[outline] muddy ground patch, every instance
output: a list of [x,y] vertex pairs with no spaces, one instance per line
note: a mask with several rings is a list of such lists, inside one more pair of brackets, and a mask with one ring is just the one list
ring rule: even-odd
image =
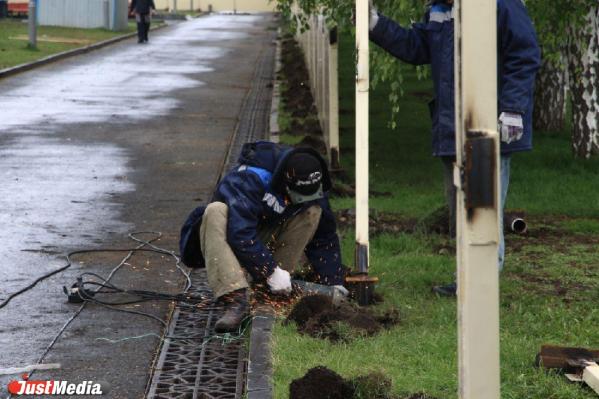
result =
[[423,393],[409,394],[403,394],[399,395],[392,393],[392,383],[391,379],[381,372],[375,372],[357,377],[353,379],[345,379],[334,371],[322,366],[318,366],[311,369],[302,377],[292,381],[290,385],[290,399],[407,399],[436,399]]
[[298,301],[289,314],[285,322],[287,323],[294,322],[297,326],[299,332],[317,338],[328,339],[332,341],[350,341],[355,338],[374,335],[399,323],[400,319],[399,311],[395,308],[384,312],[367,307],[359,307],[353,303],[345,302],[335,305],[329,296],[319,295],[308,295]]

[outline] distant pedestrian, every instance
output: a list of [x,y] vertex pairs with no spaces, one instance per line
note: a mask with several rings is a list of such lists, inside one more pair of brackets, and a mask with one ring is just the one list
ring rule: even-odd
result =
[[137,25],[138,39],[138,43],[144,43],[148,42],[148,33],[150,26],[152,9],[153,10],[157,9],[156,8],[153,0],[132,0],[130,7],[130,12],[135,13]]

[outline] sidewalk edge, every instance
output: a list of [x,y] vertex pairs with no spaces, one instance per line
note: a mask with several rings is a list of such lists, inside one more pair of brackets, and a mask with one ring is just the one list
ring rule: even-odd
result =
[[[137,32],[131,32],[86,46],[50,55],[46,57],[27,63],[18,65],[0,70],[0,79],[11,76],[64,59],[72,57],[99,49],[136,36]],[[151,29],[152,32],[166,27],[169,25],[165,24]]]

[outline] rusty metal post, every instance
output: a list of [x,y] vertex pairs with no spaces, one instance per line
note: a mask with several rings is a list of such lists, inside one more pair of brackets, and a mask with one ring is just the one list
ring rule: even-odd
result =
[[339,142],[339,109],[338,86],[338,29],[335,27],[329,31],[329,62],[328,67],[329,81],[328,79],[329,87],[328,89],[329,93],[328,99],[329,103],[328,110],[328,145],[330,168],[336,170],[340,168],[339,157],[340,159]]
[[496,0],[458,0],[455,9],[455,47],[456,161],[454,180],[457,189],[457,227],[459,371],[459,398],[464,399],[500,399],[499,336],[498,244],[499,238],[499,143],[497,131],[497,91]]

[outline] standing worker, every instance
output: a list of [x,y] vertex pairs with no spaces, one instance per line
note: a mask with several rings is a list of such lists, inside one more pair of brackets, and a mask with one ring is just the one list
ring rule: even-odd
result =
[[[406,28],[378,13],[371,2],[370,17],[370,39],[394,56],[405,62],[416,65],[431,64],[435,98],[429,105],[432,119],[432,135],[433,155],[441,158],[444,168],[445,191],[450,213],[450,232],[455,236],[456,212],[456,189],[453,183],[453,172],[455,160],[454,45],[454,0],[436,0],[431,2],[425,14],[424,22],[412,24],[411,28]],[[532,124],[533,98],[535,77],[540,65],[540,52],[534,28],[522,0],[497,0],[498,92],[498,130],[501,142],[500,173],[500,210],[500,237],[498,259],[499,271],[503,268],[505,248],[503,232],[503,211],[509,184],[511,153],[532,150]],[[456,296],[456,283],[432,288],[440,295]]]
[[138,39],[138,43],[148,43],[148,34],[150,27],[152,10],[156,10],[154,0],[132,0],[130,7],[130,13],[134,13],[136,18],[137,26]]
[[190,215],[181,230],[180,251],[183,262],[190,267],[206,267],[209,284],[215,295],[225,306],[225,314],[215,323],[215,330],[220,333],[237,331],[250,310],[247,300],[249,281],[266,282],[271,292],[286,295],[292,290],[290,273],[301,264],[305,254],[309,262],[316,282],[334,287],[342,294],[347,296],[347,291],[343,286],[344,276],[334,215],[329,205],[326,193],[332,187],[326,163],[315,150],[307,148],[294,148],[263,141],[244,145],[237,165],[221,180],[209,204],[195,209]]

